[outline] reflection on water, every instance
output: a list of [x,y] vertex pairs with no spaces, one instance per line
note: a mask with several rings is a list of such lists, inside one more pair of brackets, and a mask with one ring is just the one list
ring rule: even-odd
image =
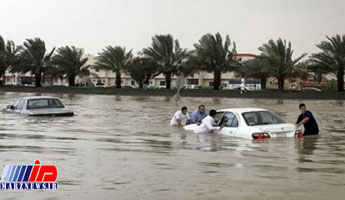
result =
[[[124,96],[101,96],[66,94],[53,94],[63,100],[67,107],[75,111],[76,116],[64,118],[32,118],[9,114],[0,113],[0,149],[1,171],[5,164],[32,164],[38,159],[43,164],[53,164],[57,166],[59,190],[30,193],[21,191],[3,191],[1,199],[95,199],[161,199],[167,197],[173,199],[328,199],[343,199],[345,182],[345,140],[344,101],[304,101],[318,121],[322,136],[298,139],[290,138],[280,138],[263,141],[255,141],[228,137],[216,134],[202,134],[198,135],[176,128],[168,126],[172,114],[185,104],[192,111],[200,104],[205,104],[208,109],[218,109],[234,107],[259,107],[273,110],[289,122],[294,123],[298,114],[298,105],[302,101],[296,100],[234,99],[226,98],[183,98],[177,105],[170,97]],[[15,93],[0,93],[0,107],[4,108],[16,98],[33,94]]]

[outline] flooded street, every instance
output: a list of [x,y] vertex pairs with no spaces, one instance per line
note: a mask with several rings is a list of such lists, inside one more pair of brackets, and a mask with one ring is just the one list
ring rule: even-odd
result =
[[[169,126],[172,115],[184,105],[188,107],[190,113],[201,104],[205,104],[207,110],[240,107],[258,107],[273,110],[288,122],[294,123],[299,113],[298,106],[300,100],[286,100],[211,98],[184,98],[177,104],[166,97],[72,95],[50,94],[62,99],[66,107],[75,111],[75,117],[27,117],[4,113],[0,114],[0,164],[1,174],[5,165],[33,165],[36,160],[40,160],[41,164],[56,165],[58,170],[58,191],[1,191],[1,199],[157,199],[314,199],[343,199],[345,194],[345,101],[329,100],[309,100],[304,102],[313,113],[320,127],[320,136],[300,139],[290,138],[282,138],[263,141],[255,141],[216,134],[196,134]],[[0,109],[4,108],[18,97],[40,94],[0,92]]]

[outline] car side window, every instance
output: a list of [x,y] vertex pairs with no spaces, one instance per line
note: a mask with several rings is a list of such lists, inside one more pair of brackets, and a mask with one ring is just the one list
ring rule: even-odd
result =
[[18,110],[22,110],[24,104],[24,100],[22,98],[19,102],[17,107],[15,108]]
[[15,101],[13,105],[16,110],[19,104],[19,102],[23,99],[19,99]]
[[226,112],[223,117],[222,120],[221,125],[225,124],[223,125],[226,127],[238,127],[238,122],[237,118],[234,114],[230,112]]
[[218,125],[218,123],[221,119],[224,113],[225,112],[220,112],[216,113],[216,115],[214,116],[214,120],[217,125]]

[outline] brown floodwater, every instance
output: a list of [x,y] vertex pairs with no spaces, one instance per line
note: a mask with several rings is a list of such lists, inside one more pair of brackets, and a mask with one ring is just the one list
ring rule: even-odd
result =
[[[66,106],[75,111],[75,117],[28,117],[12,114],[0,113],[0,176],[5,165],[34,164],[35,160],[40,160],[41,164],[56,165],[58,170],[58,191],[1,191],[1,199],[148,199],[275,199],[345,199],[345,101],[333,100],[308,100],[304,101],[317,119],[320,129],[320,136],[300,139],[290,138],[280,138],[263,141],[255,141],[216,134],[196,134],[173,127],[169,127],[170,120],[175,111],[185,105],[192,111],[200,104],[205,104],[207,109],[217,109],[239,107],[258,107],[273,110],[290,123],[294,123],[299,112],[298,107],[300,100],[235,99],[227,98],[183,98],[178,104],[166,97],[115,96],[89,95],[73,95],[51,94],[62,99]],[[0,96],[0,108],[4,108],[18,97],[38,94],[2,92]]]

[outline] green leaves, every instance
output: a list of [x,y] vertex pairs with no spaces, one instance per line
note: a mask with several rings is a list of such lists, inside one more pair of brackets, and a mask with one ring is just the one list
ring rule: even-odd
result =
[[284,90],[284,79],[295,76],[296,74],[303,73],[299,67],[298,63],[302,58],[306,56],[306,54],[303,54],[296,59],[292,59],[293,53],[291,42],[288,43],[280,38],[276,42],[272,39],[257,49],[262,53],[257,57],[262,60],[266,63],[266,66],[271,75],[278,79],[278,85],[280,90]]
[[37,87],[41,87],[41,77],[43,72],[47,70],[50,66],[50,60],[55,48],[50,52],[47,54],[45,54],[46,52],[45,42],[39,38],[35,38],[33,39],[28,39],[24,42],[22,47],[19,47],[19,53],[11,69],[11,72],[19,72],[23,73],[30,72],[35,75],[35,86]]
[[111,46],[107,46],[106,48],[102,50],[102,52],[98,54],[96,65],[96,68],[104,69],[106,70],[110,70],[116,73],[116,82],[117,88],[121,88],[121,72],[125,72],[123,71],[131,64],[133,55],[131,50],[127,52],[126,49],[118,46],[113,47]]
[[78,76],[86,76],[90,74],[89,69],[88,71],[89,66],[85,66],[85,65],[88,60],[88,58],[83,57],[83,53],[82,50],[78,49],[73,46],[72,47],[66,46],[62,47],[57,50],[57,54],[53,57],[51,62],[54,66],[55,67],[51,70],[50,74],[56,77],[59,77],[68,78],[69,82],[69,86],[74,86],[75,84],[75,77]]
[[[4,74],[6,70],[8,70],[9,67],[14,64],[16,56],[18,52],[18,47],[16,47],[13,41],[9,41],[5,42],[3,38],[0,35],[0,79],[2,75],[3,74]],[[0,85],[2,84],[1,79],[0,81]]]
[[319,70],[325,70],[330,72],[336,75],[337,77],[338,91],[344,91],[344,80],[345,58],[345,35],[341,36],[340,35],[336,35],[332,37],[330,37],[326,36],[327,40],[328,41],[323,41],[319,44],[315,45],[322,51],[311,55],[310,60],[312,66],[320,68]]
[[175,74],[182,73],[182,69],[180,70],[186,57],[189,55],[186,49],[181,48],[178,39],[174,40],[172,35],[168,34],[169,35],[156,35],[152,38],[152,42],[151,47],[145,48],[142,51],[143,56],[147,59],[149,59],[157,63],[160,67],[159,71],[162,71],[166,76],[166,88],[170,90],[170,81],[171,83],[170,75]]
[[197,44],[194,44],[195,49],[195,53],[190,57],[190,61],[195,65],[197,69],[201,70],[205,70],[209,72],[214,72],[214,89],[218,91],[220,84],[221,72],[233,71],[239,64],[234,58],[236,51],[235,43],[233,43],[233,47],[230,51],[231,42],[229,36],[227,35],[223,45],[223,40],[220,34],[216,33],[215,35],[209,34],[203,35]]

